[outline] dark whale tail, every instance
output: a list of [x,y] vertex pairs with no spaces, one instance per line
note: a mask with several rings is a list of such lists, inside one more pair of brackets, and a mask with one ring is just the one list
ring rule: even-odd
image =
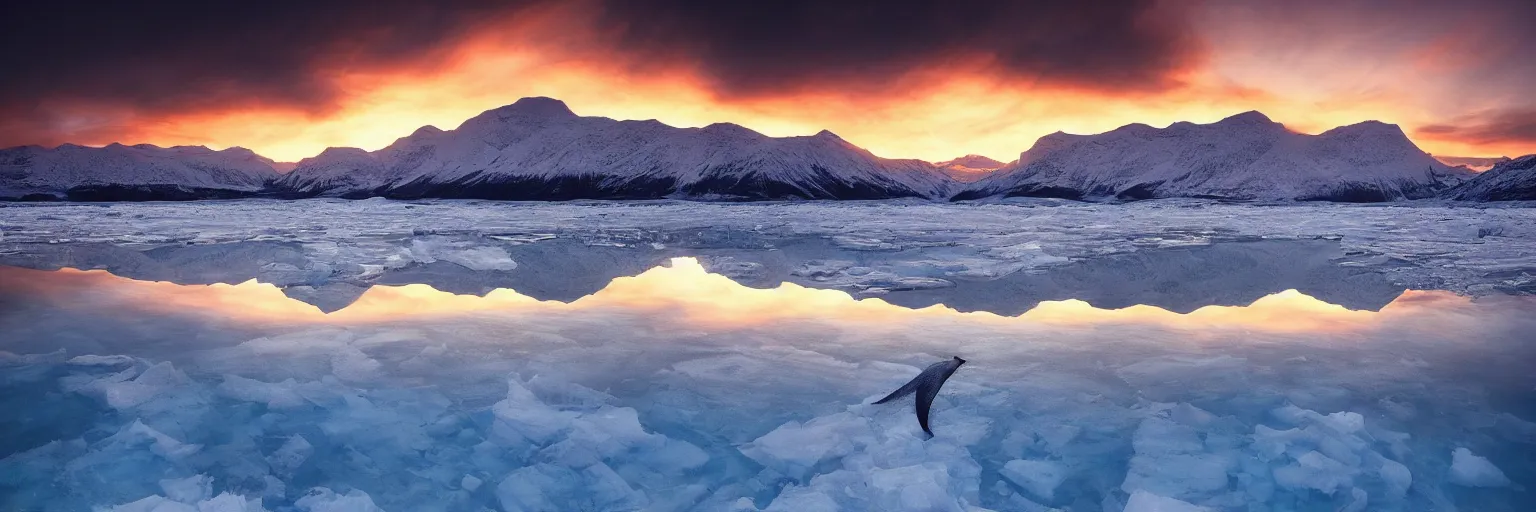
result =
[[933,401],[942,386],[953,373],[966,361],[958,357],[954,357],[950,360],[941,362],[929,366],[913,379],[874,404],[883,404],[903,397],[909,394],[916,393],[915,411],[920,426],[929,438],[934,437],[929,425],[930,409]]

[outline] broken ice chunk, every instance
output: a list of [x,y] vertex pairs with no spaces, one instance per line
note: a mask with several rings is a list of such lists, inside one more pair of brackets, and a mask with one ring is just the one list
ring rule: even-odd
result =
[[384,512],[381,508],[376,505],[368,494],[362,491],[355,489],[349,491],[345,494],[338,494],[326,487],[315,487],[293,504],[300,510],[307,512]]
[[1412,476],[1410,471],[1404,464],[1388,459],[1384,459],[1378,473],[1386,486],[1390,496],[1397,498],[1403,497],[1412,484]]
[[[97,508],[98,511],[113,512],[268,512],[263,506],[260,498],[250,499],[226,492],[210,499],[201,499],[194,502],[185,503],[162,496],[151,496],[129,503],[108,508]],[[314,509],[341,512],[350,512],[355,509]]]
[[1354,488],[1351,491],[1351,501],[1338,511],[1341,512],[1359,512],[1364,511],[1369,502],[1369,497],[1367,492],[1362,489]]
[[304,463],[313,452],[313,446],[303,437],[296,434],[289,438],[281,447],[266,458],[267,462],[274,472],[284,475],[290,475],[300,466]]
[[131,357],[124,355],[80,355],[67,360],[67,364],[78,366],[125,366],[132,365],[135,360]]
[[596,510],[632,510],[644,507],[647,503],[646,495],[637,491],[605,464],[599,463],[580,471],[567,467],[548,464],[540,464],[521,468],[512,472],[497,487],[495,493],[503,508],[507,510],[530,511],[558,511],[584,507]]
[[935,462],[896,468],[875,470],[869,476],[872,508],[876,510],[933,511],[964,510],[949,491],[950,483],[949,475],[942,463]]
[[1458,448],[1453,451],[1453,458],[1449,474],[1450,481],[1455,484],[1470,487],[1502,487],[1511,483],[1504,473],[1490,462],[1487,458],[1475,455],[1468,448]]
[[1181,500],[1157,495],[1141,490],[1137,490],[1131,494],[1123,512],[1211,512],[1210,508],[1195,505]]
[[212,478],[206,475],[198,475],[187,478],[181,479],[163,479],[158,482],[166,497],[172,500],[185,503],[194,503],[208,499],[212,494]]
[[1297,458],[1294,464],[1274,469],[1273,474],[1276,483],[1282,487],[1293,490],[1311,488],[1331,495],[1336,489],[1352,485],[1355,469],[1345,464],[1328,457],[1316,451],[1310,451]]
[[304,404],[305,400],[299,392],[299,386],[294,379],[290,378],[278,383],[269,383],[230,374],[224,376],[224,381],[217,388],[221,394],[237,400],[259,403],[264,403],[273,408],[288,408],[297,407]]
[[198,503],[198,512],[266,512],[260,498],[247,499],[241,496],[225,492],[211,499]]
[[332,373],[340,380],[348,382],[365,382],[375,378],[381,366],[380,362],[371,358],[356,347],[350,346],[345,346],[339,348],[331,354],[330,360]]
[[199,512],[195,506],[174,501],[161,496],[154,495],[132,502],[107,508],[98,508],[107,512]]
[[1312,410],[1303,409],[1294,405],[1288,405],[1270,411],[1272,415],[1278,419],[1296,425],[1314,424],[1326,426],[1338,434],[1347,435],[1356,433],[1364,428],[1364,417],[1358,413],[1346,411],[1342,411],[1324,415]]
[[739,449],[743,454],[765,466],[797,479],[802,478],[821,461],[846,455],[855,450],[854,437],[872,438],[874,433],[867,419],[847,411],[813,419],[803,424],[791,420]]
[[1197,432],[1193,428],[1160,418],[1146,418],[1133,436],[1133,447],[1136,453],[1130,461],[1130,469],[1120,489],[1130,493],[1142,489],[1183,499],[1204,496],[1226,488],[1228,484],[1228,474],[1235,464],[1234,458],[1218,453],[1208,453]]
[[1056,488],[1068,477],[1068,468],[1057,462],[1042,460],[1014,460],[1006,463],[1003,469],[999,472],[1003,477],[1027,490],[1036,497],[1053,501]]
[[493,434],[501,441],[512,443],[531,442],[538,445],[545,445],[555,440],[558,435],[569,429],[577,413],[570,411],[562,411],[549,406],[543,402],[515,376],[507,380],[508,386],[507,398],[492,405],[492,412],[495,419],[492,429]]
[[464,475],[460,482],[460,487],[467,491],[473,492],[481,486],[483,482],[482,480],[472,475]]
[[604,458],[624,453],[652,439],[652,435],[645,432],[638,419],[638,414],[634,409],[605,406],[595,411],[583,414],[571,421],[571,428],[565,439],[552,445],[546,453],[566,465],[582,467],[599,461]]
[[134,422],[106,440],[110,443],[128,446],[139,445],[146,442],[151,442],[151,452],[166,459],[178,459],[196,452],[201,449],[201,445],[183,443],[146,425],[136,419]]
[[841,510],[836,500],[824,492],[794,485],[790,485],[783,490],[763,512],[782,512],[819,511],[836,511]]
[[144,403],[163,393],[170,391],[185,384],[188,380],[186,375],[177,370],[168,362],[162,362],[150,367],[133,380],[102,384],[101,391],[107,404],[115,409],[122,410],[134,407]]
[[62,361],[67,357],[67,353],[65,349],[61,348],[53,352],[40,354],[18,354],[7,351],[0,351],[0,367],[6,367],[25,366],[39,364],[50,364]]

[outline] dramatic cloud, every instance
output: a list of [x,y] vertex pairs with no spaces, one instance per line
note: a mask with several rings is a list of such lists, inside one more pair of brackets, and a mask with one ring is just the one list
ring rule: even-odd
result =
[[684,127],[732,121],[772,135],[809,134],[827,128],[884,156],[945,160],[972,152],[1007,161],[1051,131],[1098,132],[1129,123],[1207,122],[1255,108],[1299,131],[1316,131],[1369,119],[1398,123],[1434,154],[1490,155],[1532,152],[1529,121],[1485,112],[1530,112],[1529,84],[1536,83],[1536,32],[1523,26],[1536,17],[1536,2],[1513,0],[1424,1],[1330,0],[1272,3],[1237,0],[1103,0],[1076,2],[1005,0],[794,0],[733,2],[701,0],[375,0],[320,0],[247,3],[172,1],[128,5],[121,2],[8,2],[1,4],[0,146],[71,142],[242,145],[281,160],[296,160],[336,144],[376,149],[426,123],[448,128],[477,113],[532,95],[558,96],[584,115],[659,120]]
[[965,64],[982,63],[995,73],[1041,82],[1110,91],[1157,90],[1171,85],[1179,72],[1199,57],[1199,47],[1177,11],[1149,0],[1105,0],[1073,3],[1006,0],[887,0],[735,2],[704,0],[612,0],[604,2],[599,22],[607,33],[617,34],[621,50],[667,60],[679,56],[696,63],[719,91],[726,94],[773,95],[810,86],[859,86],[889,82],[917,69],[953,67],[960,72],[973,71]]
[[531,8],[568,10],[557,22],[588,40],[583,57],[629,58],[635,67],[671,63],[693,66],[723,93],[779,94],[809,86],[886,84],[914,70],[965,60],[978,61],[1014,75],[1105,90],[1133,90],[1160,87],[1192,56],[1194,47],[1175,17],[1158,14],[1150,1],[1114,0],[1069,7],[1059,3],[961,0],[726,2],[682,0],[594,0],[566,4],[552,0],[496,1],[457,0],[432,2],[355,0],[303,2],[155,2],[136,6],[119,2],[15,2],[5,6],[6,30],[0,31],[7,67],[0,98],[11,131],[28,128],[81,128],[90,121],[68,115],[72,104],[110,110],[183,112],[246,105],[286,106],[321,113],[345,93],[334,80],[341,74],[410,67],[430,69],[460,40],[479,33],[520,30],[516,18]]
[[[386,0],[365,2],[211,2],[191,1],[136,3],[114,2],[7,2],[3,8],[4,30],[0,30],[0,47],[4,47],[5,79],[0,82],[0,116],[7,119],[0,134],[7,143],[26,137],[26,133],[90,129],[91,118],[145,112],[188,112],[260,104],[323,111],[344,94],[332,79],[338,74],[405,65],[428,65],[444,43],[511,7],[476,1],[428,2]],[[78,114],[82,110],[96,112],[95,116]]]
[[442,44],[493,13],[505,12],[509,7],[474,1],[422,2],[385,0],[368,2],[152,2],[139,5],[115,2],[14,2],[5,7],[6,28],[0,34],[4,46],[7,77],[0,89],[7,103],[63,98],[118,102],[147,107],[195,108],[244,101],[322,105],[339,93],[327,81],[337,73],[419,61],[441,49]]
[[1536,108],[1529,109],[1502,111],[1464,118],[1453,124],[1434,124],[1421,127],[1415,133],[1432,138],[1446,138],[1466,141],[1476,144],[1488,145],[1508,143],[1517,143],[1536,146]]

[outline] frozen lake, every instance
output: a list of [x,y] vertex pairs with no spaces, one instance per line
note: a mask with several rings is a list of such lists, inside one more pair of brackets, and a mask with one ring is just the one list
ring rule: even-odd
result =
[[[1536,507],[1536,295],[1536,209],[1398,205],[1252,205],[1173,200],[1114,205],[1037,201],[1001,204],[859,203],[522,203],[343,201],[8,205],[0,209],[0,488],[4,510],[561,510],[957,510],[1525,511]],[[924,439],[908,400],[872,405],[928,365],[955,356],[968,360],[944,387],[933,407],[933,439]]]

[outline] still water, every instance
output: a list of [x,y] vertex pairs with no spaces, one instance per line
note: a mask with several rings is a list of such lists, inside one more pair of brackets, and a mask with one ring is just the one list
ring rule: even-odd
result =
[[[473,274],[425,273],[317,299],[313,290],[232,279],[237,284],[189,284],[122,277],[131,271],[0,269],[0,507],[6,510],[601,510],[1274,510],[1532,510],[1536,467],[1536,297],[1394,288],[1334,266],[1302,269],[1334,303],[1293,288],[1278,264],[1251,261],[1273,253],[1294,267],[1306,251],[1229,251],[1219,246],[1114,265],[1161,269],[1162,281],[1105,280],[1091,268],[940,287],[909,280],[858,293],[813,287],[816,269],[783,278],[715,259],[675,258],[619,276],[568,277],[559,283],[597,283],[577,293],[527,277],[524,287],[471,288]],[[923,439],[909,400],[871,405],[929,364],[955,356],[969,360],[943,388],[933,407],[933,439]],[[1235,258],[1248,258],[1247,278],[1168,276],[1171,268],[1215,272]],[[826,275],[859,275],[855,260]]]

